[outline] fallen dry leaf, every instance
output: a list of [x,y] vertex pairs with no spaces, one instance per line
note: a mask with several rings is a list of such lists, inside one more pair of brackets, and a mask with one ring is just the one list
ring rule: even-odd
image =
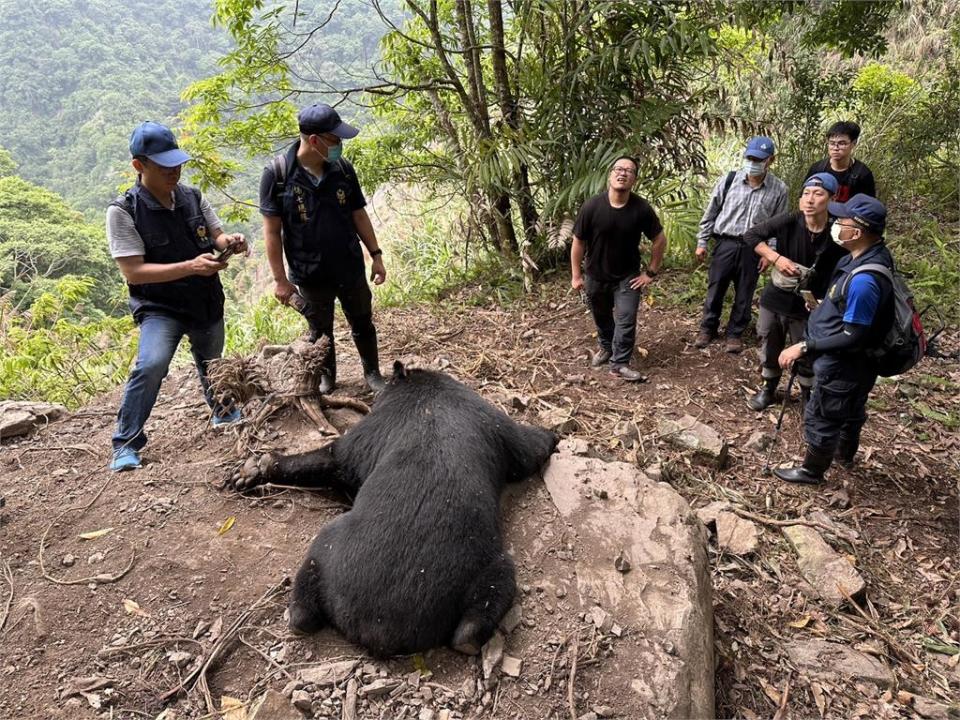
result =
[[149,613],[141,609],[138,603],[129,599],[123,599],[122,604],[125,611],[129,614],[144,617],[150,617]]
[[247,720],[247,712],[244,703],[239,699],[225,695],[220,697],[222,720]]
[[218,535],[222,535],[229,531],[233,526],[236,520],[236,516],[229,516],[218,528]]

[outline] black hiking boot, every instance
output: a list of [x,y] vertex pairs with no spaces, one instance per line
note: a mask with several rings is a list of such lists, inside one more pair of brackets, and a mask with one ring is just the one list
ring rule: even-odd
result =
[[761,411],[774,404],[776,396],[776,391],[779,381],[779,377],[774,378],[766,378],[763,388],[748,400],[748,405],[752,410]]
[[832,462],[833,452],[825,452],[821,449],[811,446],[807,448],[803,464],[799,467],[774,469],[774,475],[782,480],[793,483],[818,485],[824,482],[824,474]]
[[363,338],[354,338],[355,343],[360,357],[363,370],[364,381],[375,394],[379,394],[385,387],[386,382],[380,373],[376,333],[371,336]]

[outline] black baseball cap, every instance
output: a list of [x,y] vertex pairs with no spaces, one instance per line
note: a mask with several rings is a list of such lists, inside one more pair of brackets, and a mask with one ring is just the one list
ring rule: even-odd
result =
[[342,139],[349,139],[357,136],[360,130],[342,121],[336,110],[328,104],[316,103],[301,110],[298,116],[298,123],[300,132],[306,135],[330,133]]

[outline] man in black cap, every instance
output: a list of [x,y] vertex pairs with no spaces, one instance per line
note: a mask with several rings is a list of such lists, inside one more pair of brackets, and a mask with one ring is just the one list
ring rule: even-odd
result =
[[[822,298],[837,262],[846,252],[831,240],[827,206],[837,189],[837,181],[831,174],[821,173],[808,178],[804,184],[797,212],[779,215],[753,226],[744,235],[744,242],[771,266],[772,278],[760,295],[757,329],[763,388],[747,402],[751,409],[761,411],[774,403],[781,372],[778,357],[787,344],[787,335],[795,342],[803,338],[809,313],[801,290],[809,290],[815,299]],[[814,380],[813,370],[808,363],[797,363],[802,402],[808,401]]]
[[810,315],[804,341],[785,349],[778,358],[782,368],[788,369],[803,355],[812,359],[817,382],[804,414],[804,432],[807,448],[802,466],[773,470],[777,477],[788,482],[814,484],[823,482],[825,472],[835,458],[845,465],[852,464],[859,446],[860,432],[866,420],[865,404],[878,376],[877,365],[868,352],[880,344],[891,325],[894,316],[892,274],[895,263],[883,240],[886,218],[886,207],[873,197],[860,193],[845,203],[829,203],[829,213],[836,218],[831,230],[832,240],[850,252],[838,262],[825,298]]
[[260,210],[263,217],[266,252],[275,283],[274,295],[286,305],[297,291],[306,301],[304,312],[309,324],[313,341],[326,334],[331,344],[320,386],[320,392],[330,393],[336,386],[336,359],[333,333],[334,303],[337,298],[349,323],[361,359],[365,382],[375,393],[383,389],[384,382],[379,369],[377,337],[372,318],[372,294],[366,281],[361,241],[372,258],[371,280],[378,285],[384,282],[386,273],[374,230],[365,208],[366,202],[352,165],[342,157],[343,140],[355,137],[360,131],[344,122],[331,106],[318,103],[303,109],[298,116],[300,136],[283,155],[277,157],[263,172],[260,184]]
[[131,162],[138,174],[137,183],[107,209],[107,237],[112,255],[128,284],[131,311],[140,330],[137,360],[125,388],[112,441],[113,451],[110,468],[117,472],[141,467],[140,452],[148,440],[143,428],[156,401],[160,386],[183,335],[188,336],[205,398],[213,411],[212,422],[215,427],[240,421],[240,409],[220,407],[211,396],[206,371],[208,362],[221,356],[224,343],[224,296],[218,273],[227,267],[225,252],[248,252],[244,235],[224,233],[220,220],[199,190],[180,184],[181,169],[191,157],[180,149],[170,129],[155,122],[144,122],[134,129],[130,141]]

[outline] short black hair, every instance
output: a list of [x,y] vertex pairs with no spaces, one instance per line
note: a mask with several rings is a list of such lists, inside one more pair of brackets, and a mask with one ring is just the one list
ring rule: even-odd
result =
[[610,168],[611,172],[619,160],[629,160],[634,166],[635,174],[638,174],[639,170],[639,163],[637,159],[630,155],[624,154],[619,156],[611,163]]
[[843,135],[849,137],[852,143],[857,143],[861,132],[860,125],[852,121],[840,121],[835,123],[827,130],[826,135],[828,139],[832,137]]

